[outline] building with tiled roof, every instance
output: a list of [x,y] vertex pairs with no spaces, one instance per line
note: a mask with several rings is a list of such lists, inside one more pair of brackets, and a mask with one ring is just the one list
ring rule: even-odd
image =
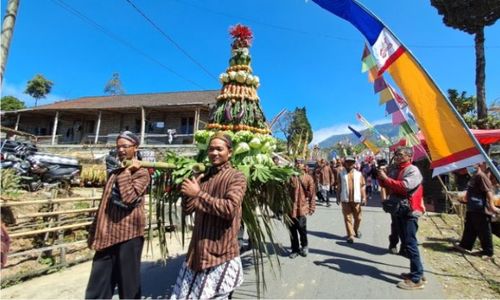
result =
[[[210,106],[214,104],[219,91],[211,90],[209,91],[197,91],[123,95],[88,97],[55,102],[51,104],[19,110],[2,112],[2,125],[36,135],[40,141],[46,141],[52,144],[113,144],[117,134],[123,130],[130,130],[140,135],[144,144],[165,144],[170,142],[175,143],[192,143],[194,131],[203,128],[208,120]],[[176,134],[172,136],[174,130]]]

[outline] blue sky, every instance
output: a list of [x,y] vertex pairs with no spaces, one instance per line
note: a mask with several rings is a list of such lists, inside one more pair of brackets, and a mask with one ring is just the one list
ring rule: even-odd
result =
[[[261,86],[258,91],[267,117],[271,118],[283,108],[292,110],[296,107],[306,106],[309,119],[315,133],[314,142],[320,141],[335,133],[346,133],[348,124],[359,126],[354,115],[358,111],[373,123],[385,123],[384,108],[380,106],[366,75],[361,73],[360,59],[364,43],[363,37],[353,26],[324,10],[311,1],[297,0],[259,0],[247,1],[213,0],[130,0],[202,67],[198,66],[157,30],[125,0],[23,0],[20,5],[2,89],[2,96],[13,95],[25,101],[28,106],[34,105],[34,100],[23,93],[27,81],[39,72],[54,82],[52,93],[38,104],[46,104],[57,100],[102,95],[105,84],[115,72],[119,72],[125,91],[130,94],[209,89],[220,89],[220,83],[209,74],[217,76],[227,68],[230,51],[229,26],[242,23],[251,27],[255,37],[251,50],[253,71],[261,78]],[[420,0],[391,1],[387,0],[360,0],[363,4],[381,18],[422,63],[443,91],[452,87],[475,95],[475,60],[472,36],[445,26],[430,1]],[[486,28],[486,86],[488,104],[500,97],[500,24]],[[7,0],[2,0],[2,19]],[[62,7],[71,7],[78,17]],[[112,34],[112,38],[102,32]]]

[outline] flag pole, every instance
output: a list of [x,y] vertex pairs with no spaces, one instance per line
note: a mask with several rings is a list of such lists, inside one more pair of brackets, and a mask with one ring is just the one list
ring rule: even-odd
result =
[[500,181],[500,173],[478,141],[468,127],[464,120],[453,105],[435,82],[434,80],[427,71],[413,54],[396,35],[392,31],[385,23],[372,12],[366,8],[366,7],[356,0],[351,0],[362,8],[366,12],[371,15],[379,21],[384,27],[387,30],[391,33],[411,56],[411,57],[415,62],[429,78],[438,91],[440,92],[448,106],[455,115],[466,131],[468,135],[472,140],[472,141],[475,146],[483,156],[491,171],[494,174],[498,181]]

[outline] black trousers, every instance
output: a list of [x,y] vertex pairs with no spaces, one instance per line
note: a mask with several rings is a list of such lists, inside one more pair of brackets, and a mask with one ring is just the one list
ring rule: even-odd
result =
[[292,252],[299,252],[299,235],[300,237],[300,244],[303,248],[308,246],[307,232],[306,225],[306,216],[300,216],[296,218],[292,218],[292,222],[289,226],[291,240],[291,244]]
[[401,241],[401,247],[404,248],[404,233],[402,229],[403,225],[402,224],[402,219],[399,217],[392,215],[391,216],[391,231],[389,237],[389,248],[396,248],[398,243]]
[[85,294],[85,299],[111,299],[113,295],[115,287],[118,286],[119,295],[120,299],[141,299],[141,278],[140,273],[141,257],[144,241],[144,237],[138,237],[127,241],[117,244],[96,252],[93,260],[91,273]]
[[479,238],[481,245],[483,255],[492,256],[493,254],[492,227],[491,229],[491,217],[481,212],[467,212],[466,215],[464,230],[460,246],[468,250],[472,250],[474,244],[477,237]]

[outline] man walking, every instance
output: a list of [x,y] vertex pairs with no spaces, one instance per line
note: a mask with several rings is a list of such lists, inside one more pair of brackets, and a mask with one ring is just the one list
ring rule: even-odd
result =
[[[296,166],[301,172],[300,176],[293,176],[291,182],[292,187],[291,192],[292,192],[291,196],[294,201],[290,217],[292,222],[289,226],[292,252],[289,257],[292,259],[296,258],[299,254],[305,257],[308,253],[308,244],[306,224],[306,216],[314,214],[315,206],[314,196],[315,194],[314,180],[305,170],[305,166],[303,161],[297,158],[296,162]],[[299,235],[300,237],[300,244],[303,248],[299,249]]]
[[361,205],[365,205],[366,203],[365,181],[363,175],[359,171],[354,168],[355,160],[353,157],[347,157],[344,161],[344,168],[339,172],[338,183],[337,204],[342,203],[342,209],[347,235],[347,243],[354,243],[354,237],[361,238],[361,233],[359,229],[361,221]]
[[315,180],[318,186],[318,189],[321,202],[326,202],[326,206],[330,208],[329,191],[335,186],[335,179],[332,171],[328,163],[326,163],[325,159],[320,159],[317,167],[315,171]]
[[380,185],[388,189],[389,198],[408,199],[408,212],[403,214],[399,213],[394,217],[398,224],[397,228],[401,236],[402,249],[406,250],[406,255],[410,262],[410,273],[401,273],[403,280],[396,285],[400,288],[409,290],[420,289],[424,287],[426,281],[423,275],[423,266],[420,258],[417,239],[418,223],[418,219],[425,211],[423,200],[422,176],[418,168],[412,164],[413,153],[412,148],[406,147],[400,147],[395,151],[394,158],[396,168],[391,168],[388,176],[385,170],[380,168],[378,170],[378,177],[380,181]]

